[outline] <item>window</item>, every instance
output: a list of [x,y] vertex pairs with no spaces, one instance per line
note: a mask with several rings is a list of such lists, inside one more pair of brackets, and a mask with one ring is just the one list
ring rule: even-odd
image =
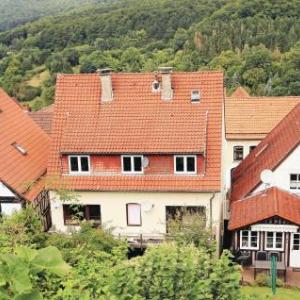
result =
[[178,174],[196,174],[196,156],[194,155],[192,156],[176,156],[174,157],[174,161],[175,167],[174,165],[175,173]]
[[255,145],[251,145],[250,147],[249,145],[249,153],[250,153],[257,147]]
[[240,233],[240,248],[243,249],[259,249],[259,235],[257,231],[243,230]]
[[12,146],[19,152],[23,155],[26,155],[27,154],[27,150],[19,144],[15,143],[13,143]]
[[90,157],[88,156],[69,156],[69,169],[70,173],[90,173]]
[[142,225],[141,216],[141,205],[136,203],[130,203],[126,205],[127,215],[127,225],[130,226],[140,226]]
[[243,146],[234,146],[233,149],[233,157],[234,161],[238,161],[243,160],[244,153],[244,149]]
[[294,233],[293,235],[293,239],[292,250],[293,250],[297,251],[300,250],[300,234],[298,233]]
[[290,189],[300,189],[300,174],[290,174]]
[[200,93],[200,91],[198,90],[193,90],[191,93],[191,101],[194,102],[199,102],[200,100],[200,96],[201,98]]
[[159,92],[160,90],[160,84],[158,80],[154,80],[152,84],[152,92]]
[[85,205],[72,204],[68,205],[63,205],[64,221],[65,225],[79,225],[80,221],[84,220],[90,220],[95,222],[96,223],[101,224],[101,212],[100,205]]
[[268,250],[283,250],[284,240],[284,234],[281,232],[266,232],[265,241],[265,249]]
[[142,164],[143,156],[131,155],[133,156],[122,156],[122,169],[123,173],[132,173],[139,174],[143,173],[143,168]]

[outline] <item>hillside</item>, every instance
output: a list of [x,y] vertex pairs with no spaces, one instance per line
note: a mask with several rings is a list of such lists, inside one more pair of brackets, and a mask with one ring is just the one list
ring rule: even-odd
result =
[[229,91],[239,85],[245,85],[252,94],[261,95],[300,95],[300,0],[253,0],[249,1],[237,0],[124,0],[115,3],[94,5],[90,8],[83,8],[66,14],[48,17],[15,28],[0,34],[0,83],[11,95],[15,96],[21,101],[29,101],[35,98],[34,109],[52,102],[55,78],[57,72],[95,72],[97,68],[110,67],[115,71],[154,71],[161,65],[169,65],[179,70],[224,69],[226,77],[226,84]]
[[100,0],[0,0],[0,31],[8,29],[20,24],[37,19],[41,17],[63,12],[79,6],[97,3],[102,1]]

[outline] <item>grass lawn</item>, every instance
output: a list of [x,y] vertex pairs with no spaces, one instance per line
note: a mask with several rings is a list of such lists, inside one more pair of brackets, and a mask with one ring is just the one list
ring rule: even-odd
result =
[[276,294],[277,295],[273,296],[270,288],[264,287],[252,287],[248,286],[250,287],[243,287],[241,292],[245,295],[251,296],[257,300],[268,300],[266,299],[275,300],[296,300],[300,299],[300,289],[296,290],[297,289],[281,288],[277,288]]

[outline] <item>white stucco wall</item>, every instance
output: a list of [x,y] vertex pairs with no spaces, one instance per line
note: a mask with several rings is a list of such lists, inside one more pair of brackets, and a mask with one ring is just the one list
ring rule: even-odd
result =
[[261,140],[226,140],[225,139],[223,148],[224,150],[223,172],[223,176],[225,185],[225,190],[229,190],[231,183],[231,179],[230,177],[231,169],[236,167],[241,161],[234,161],[233,156],[233,150],[234,146],[243,146],[244,148],[244,158],[249,154],[250,150],[250,146],[255,146],[259,144]]
[[0,197],[15,197],[15,196],[1,181],[0,184]]
[[[300,173],[300,144],[293,152],[289,154],[289,155],[273,172],[273,177],[272,186],[276,186],[283,189],[300,195],[300,190],[291,190],[290,187],[290,174],[293,173]],[[266,186],[265,184],[260,184],[254,192],[255,194],[255,192],[263,190]]]
[[[159,234],[164,234],[166,231],[166,206],[202,206],[206,207],[207,220],[209,225],[210,211],[210,199],[214,193],[178,193],[140,192],[133,193],[129,192],[78,192],[79,200],[75,203],[86,204],[96,204],[101,205],[101,214],[102,224],[108,228],[113,228],[113,233],[125,235],[138,234],[154,235]],[[50,193],[53,228],[56,231],[67,232],[75,227],[64,226],[63,209],[62,204],[56,193],[52,191]],[[126,203],[149,203],[153,204],[153,208],[148,212],[142,210],[142,226],[127,226],[126,207]],[[216,193],[212,203],[212,224],[215,232],[218,237],[220,233],[221,213],[221,209],[222,201],[220,193]]]

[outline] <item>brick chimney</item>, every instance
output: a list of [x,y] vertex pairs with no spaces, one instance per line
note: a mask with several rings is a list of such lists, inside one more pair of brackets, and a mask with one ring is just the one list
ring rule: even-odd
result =
[[103,69],[98,70],[101,80],[101,89],[102,87],[101,96],[101,101],[105,102],[114,100],[113,99],[113,93],[112,84],[111,73],[111,69],[107,68]]
[[171,75],[172,71],[172,67],[161,67],[160,66],[159,71],[161,74],[161,99],[164,100],[171,100],[173,97],[172,80]]

